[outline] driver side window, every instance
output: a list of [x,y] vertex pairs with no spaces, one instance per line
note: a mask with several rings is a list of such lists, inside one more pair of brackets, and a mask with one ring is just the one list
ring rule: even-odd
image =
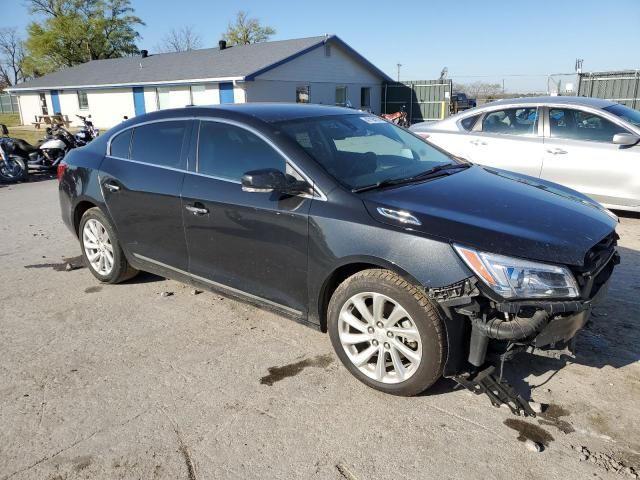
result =
[[220,122],[208,121],[201,121],[198,146],[198,172],[216,177],[239,182],[244,174],[249,171],[268,168],[274,168],[285,173],[285,159],[265,141],[246,129]]
[[626,133],[625,129],[597,115],[585,111],[563,108],[551,108],[549,111],[549,117],[550,137],[554,138],[611,143],[615,134],[620,133]]

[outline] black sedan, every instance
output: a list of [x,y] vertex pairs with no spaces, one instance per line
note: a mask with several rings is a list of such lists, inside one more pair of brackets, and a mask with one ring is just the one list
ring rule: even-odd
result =
[[592,304],[601,297],[618,258],[616,251],[616,217],[584,195],[539,179],[472,165],[373,115],[343,108],[306,105],[249,104],[213,107],[195,107],[151,113],[122,123],[84,148],[72,151],[58,171],[63,220],[78,238],[87,264],[98,281],[113,283],[126,281],[142,270],[212,289],[293,317],[328,332],[337,355],[350,372],[369,386],[394,394],[415,395],[446,375],[477,391],[489,391],[494,402],[513,400],[517,395],[493,376],[486,349],[492,343],[499,353],[528,347],[565,347],[588,319]]

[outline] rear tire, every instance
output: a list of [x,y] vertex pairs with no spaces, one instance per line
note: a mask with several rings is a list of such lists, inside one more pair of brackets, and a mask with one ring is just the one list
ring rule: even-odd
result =
[[441,377],[447,352],[443,322],[438,312],[423,291],[389,270],[372,269],[358,272],[340,284],[331,298],[327,313],[329,335],[335,351],[343,364],[358,380],[375,389],[395,395],[412,396],[421,393],[432,385]]
[[116,284],[127,280],[137,275],[138,271],[130,266],[119,243],[114,229],[109,220],[99,208],[95,207],[87,210],[81,218],[79,229],[79,236],[84,262],[94,276],[103,283]]

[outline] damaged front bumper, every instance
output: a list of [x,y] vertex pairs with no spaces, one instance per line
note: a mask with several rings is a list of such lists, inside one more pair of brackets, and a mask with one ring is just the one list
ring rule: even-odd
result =
[[[499,298],[478,279],[471,277],[455,285],[429,291],[431,296],[440,306],[446,317],[450,356],[445,367],[445,374],[475,393],[486,393],[494,405],[507,404],[514,413],[521,415],[535,415],[526,401],[501,379],[504,362],[509,360],[517,353],[528,349],[564,350],[568,347],[573,353],[575,336],[589,321],[593,307],[606,296],[610,277],[619,260],[615,242],[616,237],[612,235],[612,241],[592,258],[588,257],[584,268],[575,270],[574,274],[580,287],[580,299],[565,301],[547,301],[535,300],[507,301]],[[490,364],[488,350],[496,351],[498,362]],[[494,374],[499,365],[499,376]]]

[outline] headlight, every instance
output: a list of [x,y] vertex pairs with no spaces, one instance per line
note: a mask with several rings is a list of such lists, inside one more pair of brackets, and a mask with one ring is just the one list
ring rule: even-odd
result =
[[493,290],[503,298],[569,298],[578,297],[580,293],[573,274],[565,267],[528,261],[527,260],[478,251],[457,245],[453,245],[456,251],[476,275]]

